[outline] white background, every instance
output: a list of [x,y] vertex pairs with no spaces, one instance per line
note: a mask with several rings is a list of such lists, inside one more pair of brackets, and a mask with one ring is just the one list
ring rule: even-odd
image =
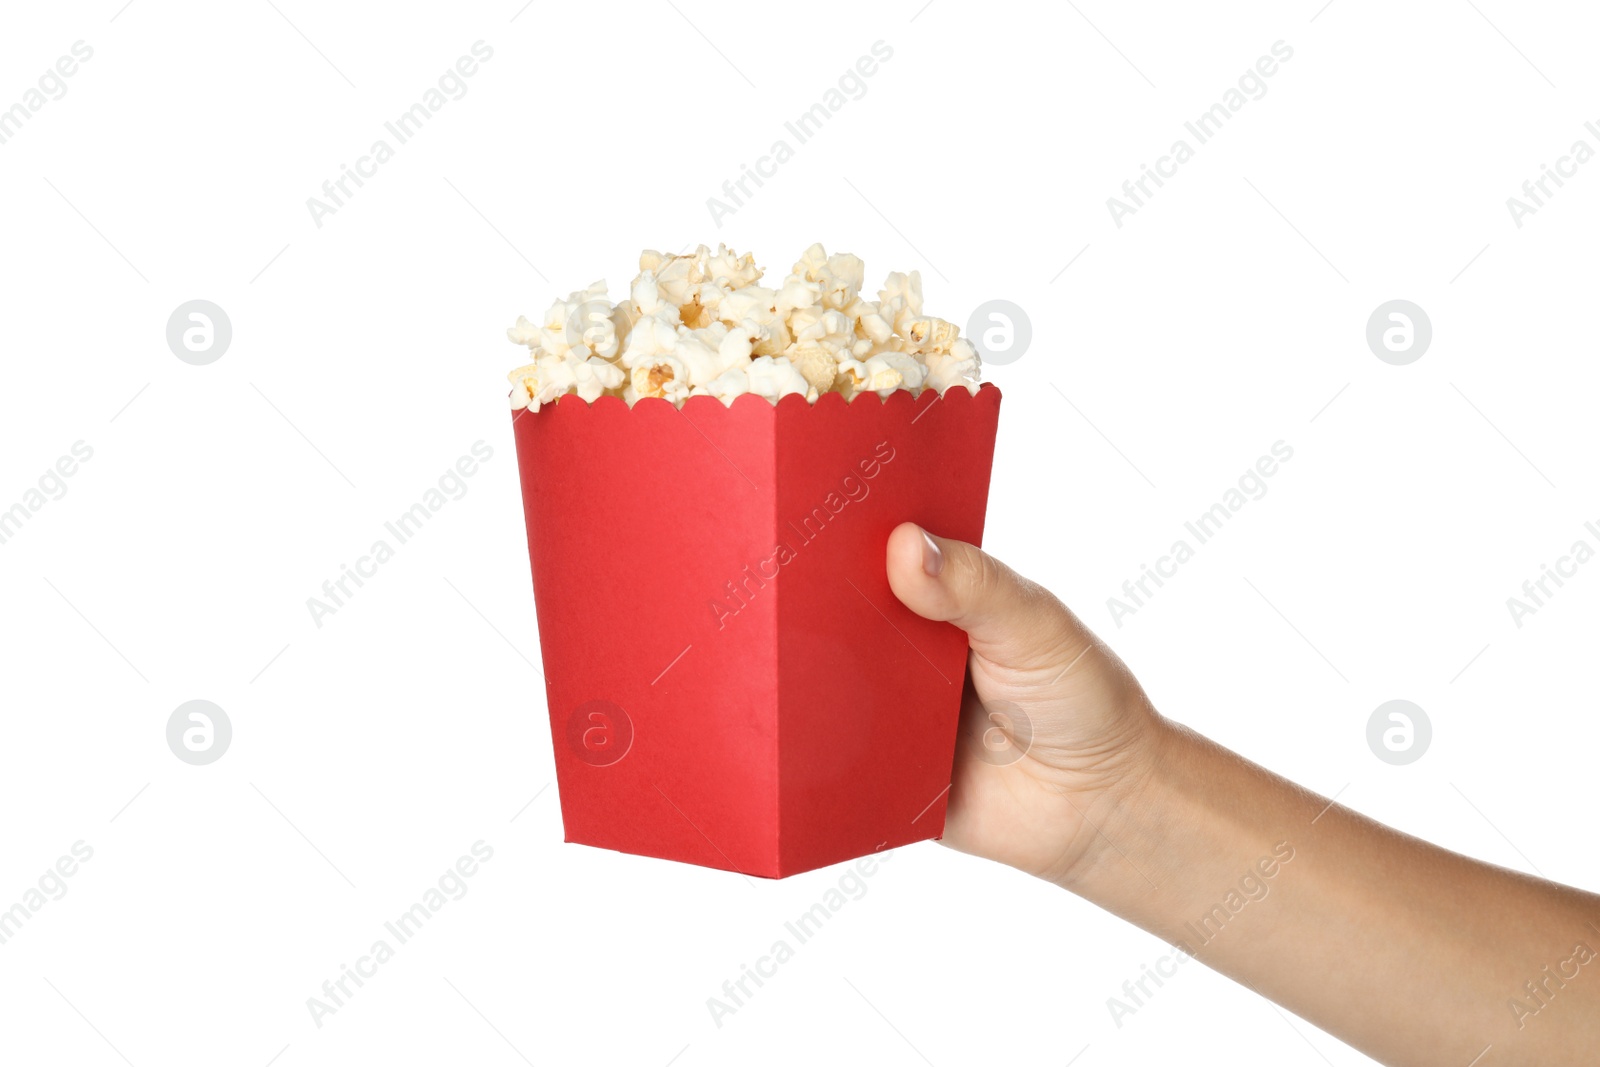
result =
[[[562,844],[528,574],[503,375],[518,360],[503,327],[598,277],[624,283],[640,250],[725,240],[781,274],[810,241],[863,255],[872,284],[890,269],[921,269],[931,311],[957,321],[996,296],[1028,310],[1032,349],[989,375],[1005,392],[987,547],[1060,593],[1126,657],[1164,711],[1327,796],[1467,854],[1578,885],[1600,885],[1591,836],[1596,564],[1516,627],[1505,602],[1600,519],[1594,472],[1596,162],[1517,228],[1504,203],[1600,118],[1592,14],[1575,5],[1347,0],[1130,8],[948,0],[794,5],[477,3],[331,9],[302,2],[113,1],[13,11],[0,40],[0,107],[12,105],[79,39],[95,54],[0,152],[6,307],[0,507],[13,505],[79,439],[94,455],[0,552],[6,651],[0,909],[16,902],[79,839],[94,855],[0,952],[0,1060],[69,1064],[608,1063],[936,1063],[1367,1062],[1335,1040],[1195,965],[1117,1027],[1105,1002],[1168,947],[1048,885],[927,843],[903,850],[743,1008],[717,1028],[705,1004],[841,877],[837,868],[773,883]],[[304,603],[480,439],[495,455],[431,524],[319,630]],[[305,1005],[480,838],[495,852],[456,900],[319,1029]],[[1294,459],[1136,615],[1113,624],[1105,603],[1280,439]],[[1295,50],[1266,87],[1121,229],[1105,204],[1280,39]],[[812,142],[718,229],[705,203],[881,39],[894,54]],[[338,212],[315,226],[305,204],[480,39],[494,58]],[[1432,718],[1433,747],[1410,767],[1382,764],[1365,745],[1368,714],[1391,698],[1415,700]],[[1416,301],[1433,320],[1433,346],[1409,367],[1380,363],[1363,338],[1372,309],[1395,297]],[[163,335],[172,309],[196,297],[221,304],[234,326],[231,348],[209,367],[180,363]],[[235,737],[220,762],[193,768],[167,750],[167,716],[195,697],[225,708]],[[639,531],[618,531],[573,566],[628,567]]]

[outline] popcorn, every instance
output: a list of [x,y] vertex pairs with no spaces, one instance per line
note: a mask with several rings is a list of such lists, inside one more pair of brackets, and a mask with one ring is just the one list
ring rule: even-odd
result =
[[893,333],[892,319],[885,316],[880,304],[858,299],[846,312],[855,319],[857,333],[864,338],[881,345],[888,342]]
[[981,362],[973,345],[964,337],[954,342],[949,353],[932,353],[927,358],[927,372],[926,386],[941,392],[954,385],[965,385],[969,392],[976,392]]
[[513,343],[531,346],[535,345],[540,334],[540,327],[523,316],[519,315],[515,324],[507,330],[507,335]]
[[513,384],[512,405],[514,410],[529,408],[536,412],[542,404],[551,402],[561,395],[572,393],[590,402],[621,386],[624,381],[624,371],[616,365],[596,356],[580,357],[570,353],[564,356],[544,355],[533,363],[513,370],[508,376]]
[[864,263],[860,258],[850,254],[840,254],[829,257],[818,281],[822,286],[823,303],[832,308],[843,308],[854,301],[864,281]]
[[533,361],[510,372],[512,408],[534,410],[567,394],[590,402],[611,395],[631,404],[642,398],[661,398],[680,405],[691,396],[713,396],[729,405],[740,395],[756,394],[772,402],[796,393],[813,403],[824,392],[840,392],[848,402],[866,391],[886,397],[900,388],[915,394],[962,385],[975,393],[982,365],[975,348],[952,323],[924,313],[920,273],[890,273],[874,302],[862,293],[866,267],[859,257],[846,253],[829,255],[820,243],[806,249],[787,276],[766,285],[752,255],[702,245],[684,256],[645,249],[624,300],[612,305],[604,280],[555,301],[538,321],[519,316],[506,336],[528,349]]
[[796,262],[791,271],[792,275],[799,276],[811,281],[819,280],[821,272],[827,261],[827,253],[820,242],[812,245],[802,253],[800,260]]
[[729,293],[718,307],[725,322],[737,323],[754,333],[753,351],[755,355],[779,355],[792,343],[793,339],[785,319],[777,313],[777,293],[770,289],[753,285]]
[[735,397],[751,392],[747,365],[738,365],[720,375],[701,390],[696,390],[702,395],[713,395],[730,407]]
[[726,334],[726,327],[718,322],[721,333],[714,329],[692,330],[681,326],[673,354],[683,364],[691,385],[705,385],[735,363],[721,358],[720,345]]
[[756,357],[746,368],[750,384],[749,391],[774,401],[792,393],[807,395],[808,399],[815,399],[816,394],[805,379],[788,359],[781,357]]
[[840,362],[830,350],[816,343],[803,343],[795,346],[788,358],[792,364],[811,389],[815,389],[819,393],[831,390],[835,384],[840,368]]
[[[554,301],[537,326],[537,333],[524,342],[531,348],[552,355],[563,355],[575,351],[580,356],[587,356],[592,352],[585,339],[587,333],[597,326],[591,319],[597,314],[608,323],[611,309],[604,280],[599,280],[587,289],[571,293],[567,299]],[[518,324],[509,331],[514,341],[520,336],[528,337],[531,332],[528,328],[534,325],[519,317]],[[613,356],[615,352],[614,336],[607,341],[603,334],[597,334],[595,339],[603,344],[610,344]]]
[[513,410],[520,410],[531,407],[536,412],[540,405],[554,398],[556,394],[548,391],[539,383],[539,366],[535,363],[516,368],[509,372],[508,377],[512,384],[511,403]]
[[653,397],[666,399],[678,402],[687,398],[690,393],[690,376],[682,361],[671,355],[661,355],[642,360],[632,367],[629,389],[633,395],[624,397],[631,404],[641,398]]
[[618,343],[618,356],[625,339],[630,336],[634,326],[641,317],[630,300],[626,300],[613,307],[610,318],[613,327],[613,331]]
[[958,330],[955,325],[938,318],[924,317],[913,317],[904,319],[903,326],[896,331],[905,341],[905,351],[916,353],[948,353],[951,345],[958,336]]
[[713,395],[730,405],[737,396],[754,393],[774,402],[786,395],[799,394],[812,401],[819,395],[786,357],[767,357],[763,356],[730,368],[703,387],[696,388],[693,395]]
[[878,392],[880,396],[885,396],[904,383],[903,375],[881,355],[869,357],[865,362],[849,359],[839,365],[840,375],[847,380],[852,394],[869,390]]
[[640,361],[651,357],[670,353],[677,344],[678,324],[659,315],[647,315],[640,318],[628,336],[627,344],[621,354],[620,361],[624,367],[631,369]]
[[829,256],[819,242],[807,249],[793,268],[791,276],[819,284],[823,303],[828,307],[843,308],[854,299],[864,280],[864,262],[858,257],[848,253]]
[[816,306],[797,311],[788,321],[797,344],[814,342],[836,350],[847,347],[853,342],[855,323],[841,312]]
[[718,320],[717,315],[721,301],[729,291],[715,282],[703,282],[694,287],[690,293],[689,303],[680,309],[680,316],[687,325],[693,328],[703,328]]
[[619,388],[625,380],[625,372],[617,365],[597,356],[591,356],[581,361],[572,360],[568,365],[573,373],[576,393],[587,402],[592,402],[610,390]]
[[690,286],[704,280],[703,271],[697,269],[696,259],[691,256],[667,256],[656,270],[657,283],[662,295],[673,303],[682,306],[688,299]]
[[902,315],[909,317],[921,316],[922,300],[920,272],[914,271],[908,275],[893,271],[886,280],[885,288],[879,292],[879,305],[884,316],[893,328],[899,329]]
[[608,360],[616,358],[619,351],[619,342],[613,317],[614,309],[608,300],[603,297],[587,301],[572,312],[567,323],[567,336],[572,340],[574,333],[576,342],[571,351],[583,349],[595,356]]
[[[635,311],[642,316],[658,317],[675,322],[681,317],[678,308],[663,298],[654,271],[646,269],[635,279],[630,288],[630,295]],[[519,318],[519,325],[523,320]]]
[[[913,357],[894,351],[884,351],[872,357],[886,365],[901,376],[903,387],[917,393],[924,387],[930,372],[929,366]],[[972,374],[976,378],[977,368],[973,367]]]
[[791,274],[777,294],[775,311],[781,317],[788,318],[794,310],[810,307],[818,301],[821,291],[821,285]]
[[734,290],[746,287],[759,280],[763,273],[762,268],[755,266],[753,260],[753,254],[748,253],[741,257],[719,244],[718,252],[708,257],[708,272],[712,278]]
[[719,358],[727,368],[742,365],[754,355],[754,346],[767,332],[747,319],[737,326],[730,328],[719,343],[718,350]]
[[720,307],[723,314],[736,321],[752,319],[765,326],[781,320],[777,313],[777,292],[771,289],[753,285],[730,292],[722,301]]

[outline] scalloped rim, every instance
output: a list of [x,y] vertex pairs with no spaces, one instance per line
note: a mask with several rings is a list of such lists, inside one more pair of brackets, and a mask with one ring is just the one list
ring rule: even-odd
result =
[[914,397],[909,390],[896,389],[887,397],[878,398],[875,392],[863,392],[848,401],[838,392],[823,393],[814,404],[798,393],[788,394],[774,403],[756,394],[741,394],[729,406],[714,396],[689,397],[681,408],[665,398],[643,398],[630,405],[622,398],[615,396],[601,396],[591,403],[576,394],[566,394],[540,408],[540,412],[514,411],[513,416],[528,414],[536,416],[546,409],[563,406],[605,410],[615,405],[628,412],[641,408],[647,411],[671,408],[682,411],[699,410],[712,406],[718,411],[728,411],[743,405],[759,404],[775,413],[785,407],[803,407],[808,410],[831,407],[852,407],[864,402],[864,398],[870,396],[880,400],[880,408],[910,404],[916,407],[927,407],[940,400],[958,393],[969,402],[976,402],[992,393],[997,400],[1002,394],[994,382],[982,382],[977,393],[970,393],[963,385],[952,385],[941,394],[929,389]]

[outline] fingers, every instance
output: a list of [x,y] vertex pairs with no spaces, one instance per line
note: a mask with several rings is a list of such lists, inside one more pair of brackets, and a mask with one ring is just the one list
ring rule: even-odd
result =
[[1068,666],[1095,642],[1093,636],[1054,596],[972,545],[959,541],[932,536],[911,522],[895,528],[888,542],[887,578],[894,593],[909,609],[926,618],[952,623],[967,632],[973,652],[1000,666],[1019,671]]

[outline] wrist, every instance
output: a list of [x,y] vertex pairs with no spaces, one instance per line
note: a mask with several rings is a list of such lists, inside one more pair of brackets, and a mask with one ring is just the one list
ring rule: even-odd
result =
[[1326,801],[1283,780],[1187,728],[1157,717],[1139,775],[1130,776],[1096,819],[1099,847],[1088,851],[1056,884],[1175,944],[1187,944],[1196,955],[1205,939],[1196,940],[1192,925],[1198,916],[1214,914],[1219,902],[1251,892],[1249,879],[1272,876],[1259,865],[1279,866],[1294,857],[1299,828],[1309,827]]
[[1083,813],[1091,840],[1068,866],[1051,880],[1062,888],[1105,906],[1112,906],[1120,895],[1152,891],[1161,883],[1161,840],[1190,821],[1191,813],[1184,810],[1183,791],[1172,787],[1193,761],[1198,735],[1148,708],[1119,774]]

